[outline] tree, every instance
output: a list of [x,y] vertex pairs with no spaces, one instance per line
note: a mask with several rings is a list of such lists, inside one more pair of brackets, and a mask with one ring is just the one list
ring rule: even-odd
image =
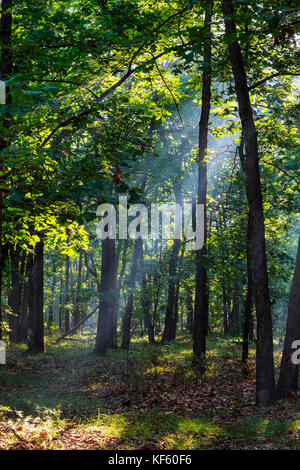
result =
[[213,3],[209,1],[205,14],[204,26],[207,34],[204,46],[202,88],[202,100],[201,115],[199,125],[198,173],[197,204],[204,204],[204,244],[202,248],[196,251],[196,283],[193,338],[194,336],[193,352],[194,358],[201,363],[200,366],[202,370],[206,369],[204,364],[206,349],[206,338],[208,327],[208,298],[207,273],[205,263],[205,259],[207,251],[207,209],[206,205],[207,185],[207,151],[208,129],[210,111],[212,63],[211,29],[212,11]]
[[44,261],[44,242],[42,238],[37,242],[35,247],[33,259],[33,265],[31,271],[32,275],[30,277],[29,286],[30,292],[29,315],[28,348],[30,352],[39,353],[44,353],[44,321],[43,310],[44,304],[43,297],[44,275],[43,269]]
[[257,133],[254,122],[243,58],[240,46],[236,36],[236,26],[233,19],[234,15],[232,0],[223,0],[223,9],[226,33],[229,38],[228,48],[234,79],[246,151],[246,189],[250,212],[251,236],[253,263],[253,276],[257,321],[257,343],[256,372],[257,388],[256,395],[257,403],[267,404],[275,402],[275,389],[272,323],[271,308],[268,287],[268,278],[265,239],[264,219],[258,157]]

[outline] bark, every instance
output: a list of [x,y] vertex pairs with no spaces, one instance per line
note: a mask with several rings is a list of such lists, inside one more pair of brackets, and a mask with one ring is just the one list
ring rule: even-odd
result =
[[228,45],[230,60],[232,67],[243,134],[245,142],[246,156],[246,190],[250,213],[252,254],[253,262],[253,277],[257,322],[256,380],[256,400],[258,404],[268,404],[275,402],[275,391],[272,326],[271,306],[269,297],[267,263],[266,254],[264,219],[258,157],[257,133],[253,117],[249,94],[246,74],[241,49],[236,37],[236,27],[232,18],[234,13],[232,0],[223,0],[223,10],[226,34],[234,37]]
[[108,348],[112,348],[114,344],[114,325],[116,302],[115,302],[116,276],[115,247],[115,240],[109,239],[102,240],[102,252],[101,275],[101,281],[99,289],[100,294],[99,305],[99,311],[95,352],[99,354],[104,354]]
[[213,2],[210,1],[207,7],[204,24],[207,32],[207,37],[204,46],[203,65],[202,88],[202,102],[201,115],[199,125],[198,175],[197,204],[204,204],[204,244],[202,249],[196,251],[196,287],[195,298],[194,321],[193,354],[194,358],[202,370],[205,370],[206,338],[208,327],[208,294],[207,273],[206,268],[204,263],[207,252],[206,244],[207,236],[207,222],[206,205],[207,183],[207,165],[206,160],[207,156],[208,128],[211,103],[211,66],[212,62],[211,39],[211,23]]
[[43,293],[44,275],[43,271],[44,257],[44,244],[42,239],[35,245],[32,270],[32,275],[30,279],[30,292],[31,294],[29,318],[29,339],[28,350],[35,353],[44,352],[44,328],[43,305]]
[[298,388],[299,365],[293,363],[292,358],[292,354],[296,351],[292,347],[293,342],[296,340],[300,341],[300,239],[299,237],[298,250],[295,269],[289,297],[288,314],[285,339],[281,363],[280,374],[278,384],[278,392],[281,397],[286,397],[292,392],[296,392]]

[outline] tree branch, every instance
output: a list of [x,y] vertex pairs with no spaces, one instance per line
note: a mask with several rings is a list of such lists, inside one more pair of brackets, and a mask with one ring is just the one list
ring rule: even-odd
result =
[[261,161],[268,165],[269,165],[275,168],[283,173],[290,179],[298,183],[299,183],[299,180],[290,175],[290,174],[281,168],[274,164],[270,162],[265,161],[267,160],[262,159]]
[[267,81],[279,76],[287,76],[289,75],[296,76],[300,75],[300,71],[299,73],[291,72],[285,71],[287,72],[280,71],[278,72],[268,76],[261,80],[255,83],[248,87],[248,89],[249,91],[256,88],[261,85]]
[[93,311],[88,315],[78,322],[72,329],[65,333],[56,340],[56,344],[66,337],[74,332],[86,321],[96,312],[99,307],[98,305],[97,307],[95,307]]

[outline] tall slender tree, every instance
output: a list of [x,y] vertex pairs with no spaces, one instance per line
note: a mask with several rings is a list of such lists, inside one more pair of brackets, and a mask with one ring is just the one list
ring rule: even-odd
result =
[[271,307],[269,295],[265,237],[264,216],[262,202],[262,196],[258,157],[258,151],[257,132],[254,121],[243,57],[240,45],[237,39],[237,32],[234,20],[234,9],[232,0],[222,0],[226,34],[229,39],[228,47],[236,91],[243,134],[245,142],[246,158],[246,189],[250,213],[252,253],[253,259],[253,276],[257,322],[256,380],[256,398],[258,404],[266,404],[275,402],[275,390],[272,323]]
[[196,285],[195,300],[193,342],[193,352],[194,358],[199,364],[203,372],[205,368],[206,340],[208,325],[208,294],[207,273],[205,261],[205,257],[207,253],[207,247],[206,243],[207,239],[207,158],[208,130],[211,102],[212,59],[211,23],[212,17],[213,1],[209,1],[206,8],[204,24],[206,35],[204,45],[203,64],[202,85],[201,108],[201,115],[199,125],[198,171],[197,203],[204,205],[204,243],[202,248],[196,251]]

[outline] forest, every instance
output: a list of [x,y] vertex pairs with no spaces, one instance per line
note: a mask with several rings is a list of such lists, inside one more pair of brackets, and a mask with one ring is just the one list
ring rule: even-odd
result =
[[111,451],[246,450],[300,450],[299,384],[300,342],[300,269],[299,40],[299,3],[294,0],[1,0],[0,5],[0,450],[107,450]]

